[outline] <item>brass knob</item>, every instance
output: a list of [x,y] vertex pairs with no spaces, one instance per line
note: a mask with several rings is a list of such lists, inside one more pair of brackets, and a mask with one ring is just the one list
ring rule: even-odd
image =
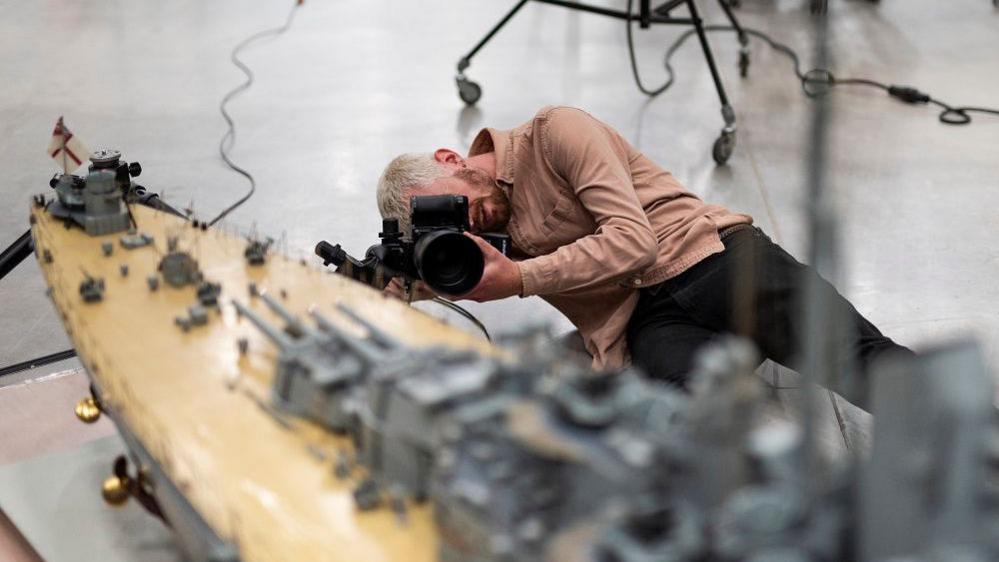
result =
[[116,506],[124,504],[127,500],[129,496],[128,485],[128,479],[115,476],[110,476],[103,482],[102,489],[102,494],[103,498],[108,504]]
[[93,397],[87,397],[78,402],[75,408],[75,413],[78,419],[88,424],[96,422],[100,417],[101,411],[97,403]]

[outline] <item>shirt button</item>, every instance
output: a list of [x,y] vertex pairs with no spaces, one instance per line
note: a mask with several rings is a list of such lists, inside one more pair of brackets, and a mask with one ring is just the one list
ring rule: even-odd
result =
[[642,284],[642,280],[639,278],[633,278],[632,283],[634,284],[632,285],[638,286]]

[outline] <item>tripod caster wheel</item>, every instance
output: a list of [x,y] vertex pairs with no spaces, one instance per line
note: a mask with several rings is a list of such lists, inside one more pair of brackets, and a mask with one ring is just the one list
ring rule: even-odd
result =
[[748,52],[740,52],[738,64],[740,77],[745,79],[748,75],[748,69],[750,64],[750,60]]
[[480,99],[482,92],[481,87],[475,82],[462,78],[457,78],[456,81],[459,96],[467,105],[472,106]]
[[724,165],[729,159],[735,147],[736,140],[734,132],[723,132],[713,145],[712,154],[714,161],[719,165]]

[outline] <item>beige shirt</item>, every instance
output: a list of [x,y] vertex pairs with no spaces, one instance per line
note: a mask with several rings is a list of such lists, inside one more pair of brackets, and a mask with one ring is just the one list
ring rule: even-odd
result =
[[471,145],[470,156],[493,151],[496,157],[497,185],[508,191],[513,209],[507,229],[513,245],[523,281],[523,296],[539,295],[565,315],[579,330],[596,368],[617,368],[628,362],[625,330],[638,299],[638,289],[676,276],[704,258],[725,249],[717,232],[732,225],[752,223],[752,218],[703,201],[688,191],[669,173],[652,162],[610,127],[581,110],[567,107],[545,107],[528,123],[509,131],[482,129]]

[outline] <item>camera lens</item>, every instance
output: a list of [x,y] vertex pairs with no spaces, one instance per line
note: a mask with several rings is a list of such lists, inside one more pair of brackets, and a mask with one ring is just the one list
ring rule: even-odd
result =
[[466,293],[476,286],[481,279],[484,267],[484,261],[481,251],[475,242],[462,234],[452,231],[437,231],[426,234],[419,238],[414,249],[414,259],[417,270],[425,283],[435,291],[455,295],[460,295]]

